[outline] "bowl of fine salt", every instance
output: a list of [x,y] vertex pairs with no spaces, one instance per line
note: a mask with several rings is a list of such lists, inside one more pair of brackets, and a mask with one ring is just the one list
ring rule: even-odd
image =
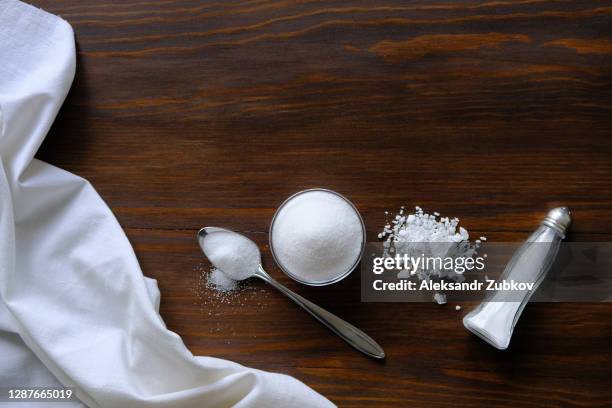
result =
[[271,222],[269,238],[271,251],[275,261],[286,275],[303,284],[314,286],[324,286],[340,281],[350,274],[360,262],[365,247],[366,239],[365,225],[356,207],[344,196],[331,190],[317,188],[301,191],[291,196],[280,205]]

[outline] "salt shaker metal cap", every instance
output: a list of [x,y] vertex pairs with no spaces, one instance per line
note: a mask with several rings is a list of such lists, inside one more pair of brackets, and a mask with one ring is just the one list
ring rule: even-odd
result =
[[557,230],[562,234],[564,234],[571,223],[571,215],[570,210],[566,207],[558,207],[549,211],[542,224],[546,225]]
[[532,282],[535,286],[530,290],[526,290],[513,295],[515,300],[509,301],[506,292],[493,292],[478,306],[464,317],[463,322],[466,328],[493,346],[501,350],[506,349],[509,345],[514,328],[524,308],[533,294],[548,272],[557,254],[561,240],[565,238],[565,233],[571,222],[571,213],[567,207],[558,207],[549,211],[540,226],[514,254],[499,279],[508,281],[512,280],[520,282]]

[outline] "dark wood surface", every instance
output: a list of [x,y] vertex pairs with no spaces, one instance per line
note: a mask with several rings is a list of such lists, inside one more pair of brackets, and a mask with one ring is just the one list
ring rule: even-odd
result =
[[[608,304],[530,304],[507,352],[496,351],[465,331],[460,320],[470,305],[456,312],[453,305],[360,303],[358,274],[328,288],[306,288],[289,280],[273,265],[266,242],[268,225],[275,208],[291,193],[310,187],[329,187],[351,198],[363,214],[372,241],[384,222],[384,211],[417,204],[460,219],[474,235],[487,235],[490,240],[523,240],[551,205],[566,204],[573,210],[575,222],[569,239],[606,241],[612,238],[612,1],[481,0],[460,1],[179,1],[37,0],[33,3],[67,19],[75,29],[79,63],[73,88],[38,157],[90,180],[113,210],[133,244],[145,274],[157,279],[162,293],[161,313],[169,328],[179,334],[193,353],[227,358],[252,367],[292,374],[343,407],[556,407],[612,406],[612,307]],[[283,283],[367,331],[388,351],[384,364],[362,357],[275,291],[257,282],[232,299],[218,299],[199,287],[199,269],[207,268],[194,238],[198,227],[215,224],[243,232],[261,244],[266,268]]]

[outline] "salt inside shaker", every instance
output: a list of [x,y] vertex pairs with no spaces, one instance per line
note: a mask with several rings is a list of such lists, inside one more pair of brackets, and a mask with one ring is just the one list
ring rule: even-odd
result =
[[515,253],[502,274],[500,280],[535,283],[532,289],[523,291],[515,295],[518,301],[507,301],[508,294],[501,292],[494,292],[482,303],[464,317],[463,322],[466,328],[496,348],[503,350],[508,347],[515,326],[524,308],[533,294],[548,272],[557,254],[561,240],[565,238],[565,233],[571,222],[571,215],[568,207],[559,207],[551,210],[544,219],[539,227]]

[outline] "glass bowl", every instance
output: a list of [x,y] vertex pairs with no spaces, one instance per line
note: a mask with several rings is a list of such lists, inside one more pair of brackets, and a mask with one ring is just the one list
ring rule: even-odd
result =
[[[364,222],[359,212],[353,203],[344,196],[332,190],[320,188],[313,188],[297,192],[286,199],[279,207],[276,211],[272,219],[269,230],[269,245],[274,261],[285,274],[294,280],[303,284],[311,286],[323,286],[332,284],[340,281],[348,276],[357,266],[361,260],[365,249],[366,241],[366,231]],[[322,281],[307,281],[294,274],[283,265],[278,258],[275,253],[273,241],[273,233],[274,225],[278,215],[286,205],[298,196],[315,191],[330,193],[342,199],[352,207],[361,224],[362,236],[361,248],[358,256],[355,261],[347,270],[331,279]]]

